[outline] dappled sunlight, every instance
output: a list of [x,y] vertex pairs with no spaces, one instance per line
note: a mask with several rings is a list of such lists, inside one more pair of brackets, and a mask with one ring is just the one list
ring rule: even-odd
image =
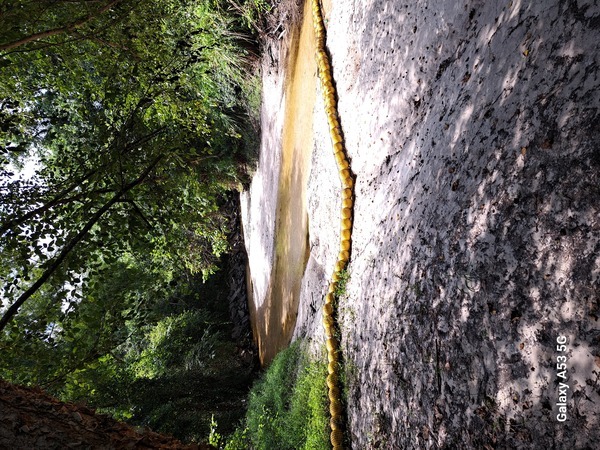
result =
[[467,105],[462,112],[454,124],[454,133],[453,137],[450,142],[450,148],[453,149],[465,131],[464,126],[468,124],[471,119],[473,113],[474,107],[473,105]]
[[[469,2],[435,5],[421,0],[410,4],[378,0],[360,0],[351,5],[333,2],[329,17],[327,42],[339,95],[339,110],[348,153],[356,177],[350,277],[341,306],[344,356],[349,363],[349,417],[352,445],[358,448],[392,445],[387,436],[409,448],[508,446],[527,446],[535,441],[550,445],[559,434],[576,447],[579,423],[591,430],[600,423],[593,407],[599,400],[592,378],[572,378],[571,391],[582,388],[568,413],[580,422],[556,423],[556,340],[559,335],[569,336],[570,368],[579,374],[593,373],[587,346],[594,337],[600,248],[597,194],[598,99],[594,96],[598,84],[597,43],[583,36],[596,33],[590,18],[594,12],[563,4]],[[308,296],[298,315],[304,321],[318,318],[338,231],[330,212],[337,207],[331,196],[337,185],[331,156],[313,156],[308,199],[311,252],[301,291]],[[317,149],[326,138],[325,126],[315,124]],[[303,323],[302,328],[319,343],[322,333]],[[280,296],[294,295],[282,287]],[[279,318],[277,326],[285,328],[285,319]],[[315,115],[324,114],[317,102]]]
[[[460,436],[464,445],[481,446],[492,441],[509,446],[551,441],[558,431],[555,418],[556,338],[561,332],[570,337],[572,354],[569,367],[578,373],[592,375],[586,344],[593,337],[592,298],[597,300],[598,258],[597,158],[593,153],[598,144],[597,41],[582,33],[598,35],[581,16],[591,17],[592,11],[573,12],[565,5],[546,5],[516,1],[502,4],[477,2],[431,6],[425,1],[408,5],[366,0],[340,21],[332,21],[330,43],[334,63],[349,79],[340,79],[340,112],[352,165],[357,174],[353,249],[346,307],[353,312],[355,331],[344,344],[347,356],[359,368],[350,394],[351,428],[362,431],[354,436],[356,446],[366,448],[365,429],[382,438],[392,435],[413,449],[449,445],[442,436]],[[593,405],[600,400],[589,378],[576,381],[590,401],[581,396],[577,408],[585,412],[587,430],[600,424]],[[536,423],[512,434],[493,430],[492,423],[501,418],[507,425],[512,420]],[[576,446],[578,424],[559,424]],[[483,430],[478,435],[466,435],[465,429]],[[543,426],[535,417],[549,417]],[[561,32],[553,31],[560,21]]]

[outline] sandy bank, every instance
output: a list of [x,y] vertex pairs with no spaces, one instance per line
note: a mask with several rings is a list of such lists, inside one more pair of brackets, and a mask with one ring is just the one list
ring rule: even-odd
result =
[[[357,177],[351,277],[342,305],[343,339],[349,382],[349,429],[352,448],[593,448],[600,444],[600,303],[600,95],[600,7],[590,2],[501,3],[474,1],[432,7],[430,2],[405,3],[380,0],[333,1],[327,23],[328,43],[339,93],[340,116],[354,173]],[[308,337],[321,346],[320,309],[337,250],[339,182],[328,140],[323,106],[318,95],[313,112],[313,145],[307,191],[310,254],[302,283],[295,337]],[[273,242],[279,169],[283,87],[281,75],[266,79],[260,168],[245,201],[246,238],[256,296],[266,295],[274,259]],[[559,383],[568,382],[567,421],[558,421]],[[567,356],[568,378],[557,377],[557,356]],[[562,335],[568,341],[564,355],[558,355],[556,345]]]

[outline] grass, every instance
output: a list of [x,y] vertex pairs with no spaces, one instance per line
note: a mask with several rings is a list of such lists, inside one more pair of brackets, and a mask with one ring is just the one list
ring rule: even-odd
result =
[[217,442],[217,447],[229,450],[253,449],[258,450],[269,450],[273,449],[284,450],[312,450],[329,449],[329,439],[326,377],[327,371],[325,362],[312,359],[303,351],[301,343],[296,342],[287,349],[279,353],[262,377],[255,384],[250,393],[246,417],[239,428],[224,442]]
[[340,278],[336,286],[334,293],[336,298],[338,299],[346,295],[346,291],[347,285],[350,275],[347,269],[342,269],[339,274]]

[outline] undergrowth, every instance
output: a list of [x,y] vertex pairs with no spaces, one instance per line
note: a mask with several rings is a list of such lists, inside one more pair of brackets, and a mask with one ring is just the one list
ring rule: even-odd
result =
[[339,274],[340,278],[336,286],[334,293],[336,298],[338,299],[346,295],[346,291],[347,285],[350,275],[350,274],[347,269],[342,269]]
[[226,440],[219,436],[214,426],[209,441],[220,449],[231,450],[251,449],[256,450],[269,450],[273,449],[284,450],[317,450],[329,448],[326,376],[327,372],[326,363],[309,358],[298,342],[278,354],[262,377],[255,384],[250,393],[247,413],[239,428]]

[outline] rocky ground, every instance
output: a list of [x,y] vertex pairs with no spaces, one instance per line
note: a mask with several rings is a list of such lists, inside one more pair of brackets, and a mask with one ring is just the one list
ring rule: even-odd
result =
[[[339,305],[348,384],[348,436],[352,448],[591,448],[600,447],[600,94],[600,6],[594,1],[502,2],[401,2],[389,0],[333,0],[327,17],[328,39],[339,96],[339,110],[356,183],[352,258],[346,296]],[[314,109],[314,146],[307,192],[311,252],[305,273],[295,334],[322,346],[321,306],[337,251],[339,185],[322,103],[318,100]],[[255,289],[269,282],[259,263],[268,267],[273,226],[268,200],[277,186],[277,170],[281,72],[271,58],[266,70],[261,161],[256,178],[268,188],[248,194],[265,202],[265,215],[246,216],[246,245]],[[262,236],[262,260],[255,260],[257,236]]]

